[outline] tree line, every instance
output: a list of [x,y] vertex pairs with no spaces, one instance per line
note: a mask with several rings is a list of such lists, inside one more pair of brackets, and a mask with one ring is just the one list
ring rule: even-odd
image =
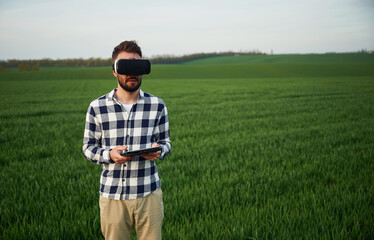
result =
[[[81,58],[69,59],[58,59],[56,60],[48,58],[43,59],[39,59],[21,60],[16,59],[4,60],[0,60],[0,71],[5,71],[6,68],[17,68],[21,71],[40,70],[41,67],[92,67],[111,66],[112,62],[111,58],[104,59],[100,58],[91,58],[85,59]],[[154,64],[176,64],[198,59],[221,56],[227,56],[250,55],[263,55],[266,53],[263,53],[258,50],[253,51],[239,52],[230,51],[226,52],[198,53],[180,56],[168,55],[161,55],[150,58],[151,62]]]
[[0,61],[0,66],[3,66],[5,68],[17,68],[22,71],[23,70],[30,70],[30,68],[43,67],[90,67],[107,66],[111,66],[111,59],[92,58],[86,59],[81,58],[71,59],[58,59],[56,60],[52,59],[47,58],[43,59],[36,59],[24,60],[12,59],[4,61]]
[[237,52],[232,51],[222,52],[202,53],[198,53],[180,56],[181,57],[170,55],[166,55],[156,56],[152,58],[151,59],[152,63],[159,64],[176,64],[194,60],[205,58],[215,57],[222,56],[230,56],[251,55],[264,55],[266,54],[258,50],[253,50],[255,51]]

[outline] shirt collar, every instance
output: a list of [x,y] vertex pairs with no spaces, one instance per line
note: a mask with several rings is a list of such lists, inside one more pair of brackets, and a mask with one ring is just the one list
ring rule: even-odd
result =
[[[115,97],[115,93],[117,90],[117,88],[114,88],[108,95],[108,99],[111,100],[117,99]],[[139,88],[140,92],[139,90],[139,96],[137,101],[139,101],[139,100],[144,98],[144,92],[140,89]]]

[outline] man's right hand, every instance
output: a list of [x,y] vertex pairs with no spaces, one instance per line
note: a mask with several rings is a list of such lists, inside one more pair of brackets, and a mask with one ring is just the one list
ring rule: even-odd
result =
[[127,162],[130,161],[136,157],[134,156],[127,156],[125,157],[120,155],[120,152],[123,150],[125,150],[129,147],[127,146],[117,146],[111,150],[110,153],[110,157],[114,162],[118,164],[122,164]]

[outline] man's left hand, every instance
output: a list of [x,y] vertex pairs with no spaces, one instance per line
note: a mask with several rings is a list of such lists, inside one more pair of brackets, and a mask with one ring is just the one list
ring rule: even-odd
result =
[[[161,153],[161,149],[160,151],[154,152],[143,154],[140,155],[140,156],[149,160],[154,161],[156,160],[160,157]],[[160,146],[156,143],[154,143],[153,142],[152,147],[155,147]]]

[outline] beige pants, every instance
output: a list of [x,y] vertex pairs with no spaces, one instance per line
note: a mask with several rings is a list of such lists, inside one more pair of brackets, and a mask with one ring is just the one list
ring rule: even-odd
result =
[[100,196],[100,211],[102,232],[106,240],[121,239],[130,239],[134,226],[137,234],[138,240],[142,240],[161,239],[161,230],[164,213],[162,198],[162,190],[160,188],[153,193],[143,198],[131,200],[113,200]]

